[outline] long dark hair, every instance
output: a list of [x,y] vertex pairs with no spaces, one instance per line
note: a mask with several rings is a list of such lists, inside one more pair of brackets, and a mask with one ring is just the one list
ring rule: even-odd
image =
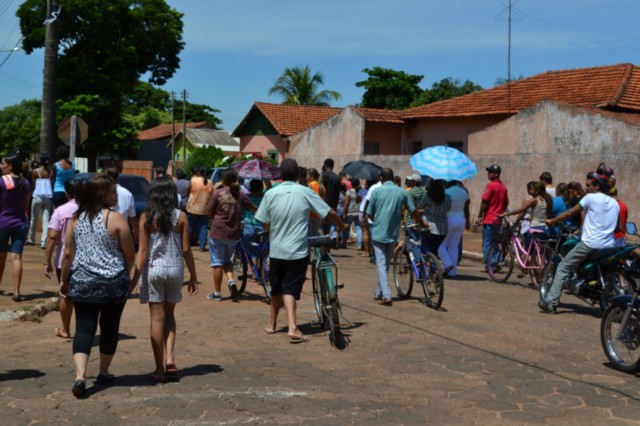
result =
[[427,195],[431,201],[438,205],[442,203],[445,199],[445,190],[444,181],[441,179],[433,179],[429,184],[427,190]]
[[539,181],[533,181],[533,187],[538,194],[538,196],[544,199],[546,203],[546,213],[548,218],[551,218],[552,206],[553,202],[551,196],[547,193],[546,188],[543,182]]
[[49,157],[44,156],[40,158],[40,164],[45,170],[49,171],[51,170],[51,166]]
[[240,186],[237,180],[238,176],[237,177],[237,172],[234,168],[229,168],[223,172],[222,177],[222,181],[224,185],[230,188],[231,193],[234,198],[238,198],[240,191]]
[[172,231],[173,227],[172,220],[173,216],[173,212],[177,205],[178,201],[177,187],[173,181],[169,176],[165,176],[155,179],[152,183],[148,195],[148,201],[145,210],[147,216],[144,226],[147,231],[151,232],[154,222],[161,234],[167,234]]
[[112,178],[104,174],[98,174],[93,176],[83,185],[82,192],[79,202],[79,207],[77,211],[74,215],[74,218],[79,218],[81,214],[86,212],[89,221],[93,221],[105,206],[105,199],[111,192],[115,190],[115,183]]
[[11,155],[4,158],[4,162],[11,166],[11,172],[18,176],[14,180],[15,188],[19,193],[24,189],[23,166],[23,162],[19,155]]

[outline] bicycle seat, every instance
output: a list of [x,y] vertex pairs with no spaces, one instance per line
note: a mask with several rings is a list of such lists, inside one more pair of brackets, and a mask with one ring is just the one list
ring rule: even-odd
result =
[[308,241],[311,247],[326,247],[335,248],[337,245],[337,239],[332,237],[328,235],[320,236],[309,237]]
[[530,228],[529,227],[528,232],[532,234],[540,233],[544,233],[544,230],[538,229]]

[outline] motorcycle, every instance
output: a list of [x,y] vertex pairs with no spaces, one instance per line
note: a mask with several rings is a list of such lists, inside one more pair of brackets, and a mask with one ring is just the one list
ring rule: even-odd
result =
[[[626,261],[636,246],[629,245],[621,248],[608,248],[596,250],[571,274],[564,284],[564,291],[574,295],[592,306],[599,302],[602,311],[606,310],[613,298],[620,295],[631,294],[633,290],[630,281],[625,278],[624,271],[627,266]],[[560,262],[581,240],[575,236],[570,236],[560,244],[558,251],[554,253],[542,272],[540,291],[541,300],[545,300],[553,282],[557,266]]]
[[640,288],[638,284],[640,280],[640,261],[636,259],[632,262],[625,275],[633,282],[635,290],[632,295],[622,295],[614,297],[604,314],[601,321],[600,334],[603,349],[612,366],[620,371],[633,373],[640,370]]

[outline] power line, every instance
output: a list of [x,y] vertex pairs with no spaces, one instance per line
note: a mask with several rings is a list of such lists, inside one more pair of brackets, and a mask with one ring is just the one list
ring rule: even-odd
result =
[[5,58],[0,64],[0,68],[4,65],[12,54],[18,50],[19,50],[19,46],[20,44],[24,38],[25,37],[21,37],[19,41],[16,44],[13,49],[11,49]]

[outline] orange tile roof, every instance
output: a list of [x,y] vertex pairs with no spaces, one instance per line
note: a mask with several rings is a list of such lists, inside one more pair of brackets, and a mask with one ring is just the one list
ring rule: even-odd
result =
[[[138,136],[138,140],[142,141],[155,140],[170,137],[172,133],[172,124],[162,124],[155,127],[139,132]],[[194,123],[186,123],[187,129],[192,128],[199,128],[204,126],[207,122],[196,122]],[[182,127],[182,123],[176,123],[175,128],[176,134],[181,131]]]
[[[261,102],[256,102],[250,111],[232,133],[236,137],[243,127],[251,118],[253,111],[259,111],[269,122],[278,133],[280,135],[284,137],[294,135],[320,123],[330,118],[344,110],[344,108],[300,105],[293,105],[273,104]],[[369,122],[402,124],[403,121],[400,116],[401,111],[364,108],[353,108],[357,111]]]
[[620,64],[616,65],[555,71],[551,71],[513,82],[510,86],[506,84],[467,95],[402,111],[402,119],[436,117],[450,117],[517,113],[521,110],[535,105],[544,100],[550,99],[582,107],[593,107],[640,112],[640,68],[632,64]]
[[[287,105],[256,102],[253,107],[259,110],[281,136],[291,136],[307,129],[339,113],[343,109],[330,107],[299,105]],[[243,123],[241,123],[236,130],[240,128]]]
[[366,108],[354,108],[363,115],[366,120],[370,122],[386,123],[403,124],[404,122],[401,117],[402,112],[397,110],[389,110]]

